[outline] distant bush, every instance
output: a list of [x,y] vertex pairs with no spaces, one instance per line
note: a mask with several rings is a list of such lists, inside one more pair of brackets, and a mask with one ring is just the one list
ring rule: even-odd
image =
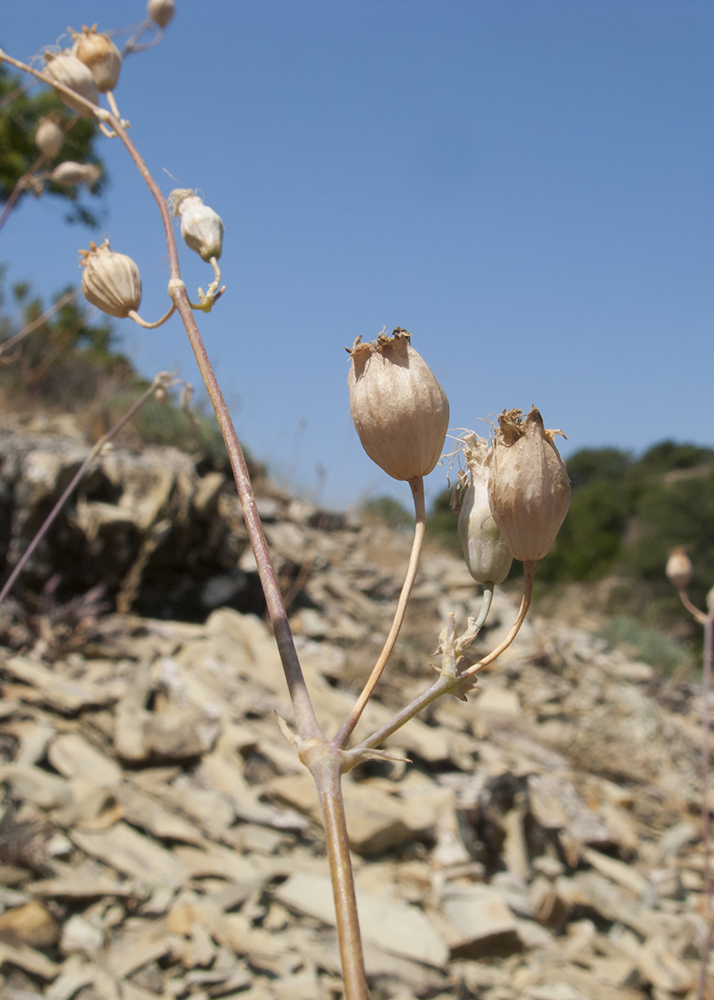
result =
[[377,522],[391,529],[398,529],[414,524],[414,518],[400,502],[389,496],[384,495],[366,501],[362,504],[361,513],[366,522]]
[[623,646],[629,654],[633,654],[639,659],[651,665],[666,674],[679,673],[693,674],[695,667],[695,658],[684,646],[662,632],[644,625],[635,618],[628,616],[615,616],[600,630],[599,635],[607,641],[610,646]]

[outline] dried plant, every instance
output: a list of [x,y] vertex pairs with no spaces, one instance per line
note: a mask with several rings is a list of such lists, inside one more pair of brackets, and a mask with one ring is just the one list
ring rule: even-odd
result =
[[[438,639],[437,679],[427,690],[356,746],[349,746],[351,736],[389,660],[402,624],[418,568],[425,528],[424,479],[440,458],[449,421],[449,401],[425,360],[412,348],[410,333],[398,327],[390,336],[383,331],[372,344],[356,341],[350,352],[349,393],[355,427],[368,455],[391,477],[409,482],[416,512],[413,547],[392,626],[365,686],[337,734],[325,736],[314,710],[288,622],[287,614],[258,513],[246,462],[227,406],[195,320],[194,311],[211,311],[223,292],[219,265],[224,223],[192,190],[175,190],[167,201],[128,134],[114,97],[122,57],[109,38],[92,27],[76,34],[73,49],[49,54],[43,71],[0,52],[0,59],[51,87],[79,115],[93,118],[106,136],[121,141],[153,195],[164,229],[168,251],[170,308],[162,319],[149,325],[137,315],[142,290],[138,270],[129,257],[111,251],[107,243],[86,251],[82,288],[87,299],[110,316],[131,318],[145,326],[157,326],[177,310],[185,327],[227,448],[292,704],[296,732],[280,719],[282,730],[315,780],[321,806],[334,896],[346,999],[366,1000],[368,994],[341,785],[342,775],[366,760],[394,759],[379,746],[434,700],[449,694],[466,701],[479,676],[514,641],[530,606],[536,565],[552,545],[569,505],[570,484],[553,439],[535,408],[523,419],[520,409],[503,410],[492,442],[475,445],[475,434],[461,440],[469,473],[463,475],[466,492],[461,537],[469,570],[484,585],[481,610],[458,627],[453,612]],[[504,640],[474,663],[467,654],[488,616],[495,585],[503,581],[513,556],[524,561],[524,591],[518,614]],[[205,293],[199,288],[197,303],[192,303],[182,279],[172,214],[181,216],[181,234],[187,246],[211,266],[214,276]],[[170,0],[150,0],[147,20],[123,51],[139,51],[142,31],[163,31],[174,12]],[[93,457],[115,428],[95,448],[60,499],[64,503]],[[163,372],[146,392],[162,394],[171,378]],[[2,600],[22,567],[18,566],[0,594]],[[119,423],[124,424],[140,405],[140,400]],[[104,92],[109,108],[100,104]]]

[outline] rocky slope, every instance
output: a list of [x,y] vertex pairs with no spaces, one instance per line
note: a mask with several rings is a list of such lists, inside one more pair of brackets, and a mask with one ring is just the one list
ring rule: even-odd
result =
[[[115,450],[102,458],[27,573],[25,596],[38,595],[29,612],[9,604],[3,622],[6,647],[0,650],[0,885],[0,996],[90,1000],[234,997],[244,1000],[330,1000],[341,995],[333,912],[316,798],[309,778],[276,726],[275,713],[291,718],[277,653],[266,626],[236,496],[220,474],[198,468],[178,451],[148,449],[139,456]],[[370,983],[375,997],[476,997],[491,1000],[619,1000],[692,996],[706,927],[699,768],[702,698],[693,685],[665,680],[582,629],[535,616],[467,703],[446,699],[392,737],[389,746],[411,762],[364,765],[344,780]],[[342,722],[389,626],[410,537],[320,511],[261,483],[260,501],[319,719],[328,732]],[[456,558],[427,551],[403,638],[359,730],[366,735],[432,681],[429,653],[450,610],[462,624],[478,603],[477,590]],[[15,425],[0,435],[0,490],[6,510],[3,556],[10,562],[87,450],[78,438],[37,435]],[[515,598],[500,593],[482,647],[494,645],[515,616]],[[97,583],[124,612],[102,613],[99,594],[79,595]]]

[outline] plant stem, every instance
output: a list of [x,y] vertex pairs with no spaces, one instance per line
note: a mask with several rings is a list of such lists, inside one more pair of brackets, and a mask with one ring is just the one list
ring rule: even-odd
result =
[[152,383],[130,408],[110,430],[97,441],[83,462],[22,555],[0,592],[0,604],[5,599],[22,570],[60,512],[89,467],[104,445],[111,440],[132,418],[161,382],[167,381],[167,373],[161,373],[154,378]]
[[383,648],[368,680],[347,719],[332,741],[332,745],[338,748],[345,747],[365,708],[385,668],[393,649],[403,622],[416,575],[425,533],[425,502],[423,477],[419,476],[408,481],[412,491],[415,507],[415,532],[408,566],[392,624]]
[[1,230],[21,193],[25,190],[25,183],[26,179],[34,174],[44,163],[47,158],[43,153],[35,162],[26,173],[19,178],[6,202],[0,217],[0,230]]
[[309,768],[316,783],[322,813],[334,900],[343,978],[345,1000],[368,1000],[368,995],[355,891],[346,825],[341,782],[342,759],[340,753],[321,739],[300,757]]
[[708,930],[702,949],[700,969],[697,988],[697,1000],[704,1000],[706,985],[706,975],[714,925],[714,914],[712,910],[712,885],[710,837],[711,831],[709,799],[710,739],[711,720],[710,715],[710,702],[714,621],[711,614],[704,617],[703,675],[702,680],[702,752],[701,756],[702,776],[702,843],[703,847],[706,911]]

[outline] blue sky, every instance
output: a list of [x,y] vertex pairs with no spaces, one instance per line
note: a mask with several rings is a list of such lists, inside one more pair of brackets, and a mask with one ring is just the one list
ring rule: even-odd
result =
[[[685,0],[182,0],[160,46],[127,60],[115,95],[135,141],[168,195],[174,185],[199,188],[225,221],[224,298],[200,325],[245,442],[275,473],[327,504],[342,506],[385,492],[408,502],[408,488],[389,479],[363,455],[348,415],[346,345],[398,325],[406,328],[449,394],[453,427],[473,427],[505,407],[539,405],[547,425],[566,430],[565,454],[586,446],[614,445],[638,451],[666,437],[714,445],[712,413],[714,224],[714,4]],[[167,266],[158,212],[119,143],[106,141],[99,147],[111,174],[104,227],[97,234],[62,225],[63,208],[47,199],[23,204],[0,234],[0,259],[10,262],[9,280],[29,279],[46,295],[78,278],[76,250],[104,237],[139,263],[144,287],[143,315],[152,320],[165,311]],[[140,22],[144,5],[126,0],[3,0],[0,45],[23,59],[54,43],[67,27],[98,21],[101,31]],[[128,321],[118,324],[129,352],[146,374],[177,365],[191,382],[199,379],[182,329],[177,317],[159,331],[141,331]],[[182,261],[189,289],[209,281],[208,268],[186,249]],[[446,483],[438,469],[427,483],[432,496]]]

